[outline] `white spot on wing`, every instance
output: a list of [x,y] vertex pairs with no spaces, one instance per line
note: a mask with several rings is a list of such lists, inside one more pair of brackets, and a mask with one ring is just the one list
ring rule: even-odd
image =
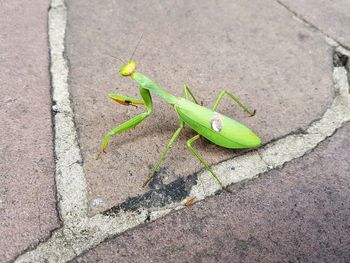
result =
[[219,132],[222,130],[223,126],[221,119],[217,116],[213,116],[215,117],[210,121],[211,127],[214,131]]

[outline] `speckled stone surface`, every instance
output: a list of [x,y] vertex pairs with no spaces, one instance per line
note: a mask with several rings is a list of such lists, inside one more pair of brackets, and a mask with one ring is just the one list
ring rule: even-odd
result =
[[350,165],[349,161],[350,151],[350,123],[337,131],[333,137],[323,142],[313,151],[302,158],[292,161],[279,170],[271,171],[249,182],[237,184],[231,187],[232,194],[224,193],[184,209],[143,227],[129,231],[96,247],[74,261],[75,263],[90,262],[345,262],[350,262],[350,209],[349,205],[350,193]]
[[278,0],[282,3],[289,9],[294,12],[300,17],[304,19],[310,23],[321,31],[340,42],[340,43],[350,49],[350,1],[346,0],[310,0],[306,1],[300,0]]
[[50,108],[51,103],[50,92],[47,28],[47,12],[49,5],[49,1],[38,0],[30,1],[16,1],[1,1],[0,6],[0,23],[1,27],[0,36],[0,262],[7,262],[12,260],[23,251],[47,239],[50,235],[52,230],[60,226],[56,211],[54,176],[53,138]]
[[[129,197],[144,193],[147,189],[141,189],[142,184],[156,162],[171,136],[178,126],[178,119],[172,107],[154,96],[154,113],[135,129],[112,138],[103,159],[95,161],[103,137],[108,130],[140,113],[145,109],[117,105],[106,97],[107,93],[114,92],[139,98],[137,85],[130,79],[120,77],[117,72],[122,63],[109,55],[128,60],[143,32],[143,38],[134,56],[139,70],[176,95],[182,95],[183,84],[187,83],[196,97],[206,105],[212,105],[220,92],[224,88],[236,94],[244,103],[257,110],[256,116],[250,119],[226,97],[217,110],[240,121],[258,133],[265,143],[308,125],[312,121],[320,117],[333,99],[332,69],[332,51],[320,34],[316,33],[299,21],[295,20],[283,6],[271,1],[203,1],[199,4],[195,1],[180,1],[174,2],[154,1],[150,4],[143,1],[122,2],[118,1],[101,2],[76,0],[67,2],[68,10],[68,25],[66,38],[67,54],[70,64],[70,86],[84,162],[84,168],[89,187],[90,213],[100,212],[125,200]],[[180,136],[165,160],[152,187],[161,187],[179,177],[190,175],[203,167],[186,147],[184,142],[195,134],[187,129]],[[219,148],[203,140],[194,145],[211,165],[234,156],[238,152]]]

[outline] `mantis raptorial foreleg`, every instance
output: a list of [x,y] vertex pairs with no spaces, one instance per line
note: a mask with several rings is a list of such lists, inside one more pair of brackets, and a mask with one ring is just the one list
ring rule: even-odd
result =
[[103,152],[107,146],[107,145],[109,141],[110,137],[116,135],[129,129],[133,128],[138,124],[144,120],[145,118],[149,116],[150,112],[147,111],[136,116],[131,119],[120,125],[108,132],[106,136],[104,137],[103,142],[101,147],[101,151]]
[[241,103],[237,97],[231,93],[230,93],[225,90],[221,91],[217,99],[214,104],[212,109],[215,110],[216,110],[217,107],[221,100],[225,94],[229,96],[231,98],[246,112],[251,116],[254,116],[256,112],[256,110],[250,111],[245,105]]
[[113,93],[109,93],[111,94],[108,94],[108,97],[113,100],[123,105],[130,105],[138,107],[135,105],[143,105],[145,104],[143,100],[137,99],[130,97],[129,97],[122,95]]
[[[142,103],[146,105],[147,111],[136,116],[122,124],[116,127],[107,133],[103,140],[101,147],[101,150],[97,157],[97,160],[104,151],[105,153],[105,150],[107,146],[111,136],[113,136],[123,132],[129,129],[133,128],[141,122],[151,114],[153,108],[152,103],[152,99],[149,90],[141,88],[140,89],[140,93],[143,99]],[[114,94],[120,97],[126,98],[125,96]],[[132,100],[137,100],[132,98],[126,97]]]
[[184,126],[184,123],[181,119],[180,124],[180,126],[175,132],[172,136],[167,145],[166,148],[157,162],[149,176],[148,176],[146,181],[144,182],[143,187],[145,187],[152,179],[155,173],[158,169],[162,161],[165,157],[167,153],[179,135]]

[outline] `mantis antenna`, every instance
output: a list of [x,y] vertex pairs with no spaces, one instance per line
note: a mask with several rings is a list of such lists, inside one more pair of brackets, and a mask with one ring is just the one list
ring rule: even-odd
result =
[[136,46],[129,60],[130,61],[131,61],[140,43],[142,39],[143,35],[143,33],[142,33]]
[[[134,49],[132,54],[129,60],[130,61],[131,61],[141,41],[143,36],[143,33],[142,33],[137,44]],[[120,58],[118,57],[116,57],[110,54],[106,53],[109,56],[120,61],[124,64],[126,64],[126,62]]]
[[109,56],[115,59],[119,60],[124,64],[126,64],[125,61],[118,57],[112,56],[114,55],[106,54]]

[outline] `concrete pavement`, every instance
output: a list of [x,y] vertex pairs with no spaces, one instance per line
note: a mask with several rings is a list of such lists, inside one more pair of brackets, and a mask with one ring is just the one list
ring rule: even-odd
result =
[[[32,75],[27,97],[32,103],[27,111],[20,110],[24,103],[11,107],[8,100],[1,102],[4,125],[0,125],[3,151],[1,185],[1,234],[0,261],[12,261],[19,255],[17,262],[145,262],[221,262],[302,261],[347,262],[350,256],[346,249],[349,244],[349,207],[345,204],[349,194],[348,139],[350,112],[348,69],[349,41],[344,33],[349,27],[349,5],[341,1],[327,2],[322,6],[312,1],[305,3],[282,1],[220,1],[163,3],[155,1],[152,5],[137,0],[131,3],[53,0],[46,28],[46,2],[32,4],[43,8],[33,16],[11,11],[23,8],[20,4],[6,4],[4,25],[28,16],[23,25],[33,20],[35,33],[16,23],[1,35],[8,43],[3,50],[3,72],[22,70],[23,79]],[[187,83],[197,98],[210,106],[222,88],[230,89],[243,101],[259,111],[255,118],[248,118],[226,98],[220,106],[220,111],[248,125],[263,138],[264,146],[254,151],[230,151],[221,149],[203,140],[195,146],[233,192],[206,198],[218,193],[219,188],[183,144],[194,133],[188,130],[181,135],[150,187],[145,189],[139,188],[179,123],[171,107],[154,97],[155,110],[152,116],[134,130],[113,138],[102,160],[94,160],[105,131],[144,110],[114,104],[105,97],[108,92],[116,92],[138,98],[137,88],[132,81],[118,76],[119,62],[108,55],[128,60],[142,32],[144,37],[134,56],[140,70],[176,95],[182,95],[182,84]],[[15,57],[27,50],[25,44],[11,49],[12,35],[15,43],[22,43],[28,35],[37,36],[32,43],[39,73],[29,74],[34,62],[28,54],[29,63],[17,68]],[[3,73],[4,98],[8,98],[19,84]],[[38,171],[35,167],[36,156],[31,153],[27,159],[21,151],[32,152],[33,147],[38,156],[47,156],[44,164],[52,169]],[[54,104],[55,150],[53,155],[50,109],[50,85],[53,90],[52,99]],[[49,80],[46,34],[47,29],[49,37],[51,86]],[[190,198],[199,203],[177,212]],[[26,226],[27,217],[19,212],[23,208],[34,220]],[[55,188],[57,193],[57,206],[62,223],[61,229],[55,205]],[[31,201],[38,188],[44,198]],[[14,116],[33,120],[29,126],[23,125],[24,121]],[[22,187],[33,178],[38,178],[30,187]],[[53,177],[54,155],[56,159],[55,187]],[[27,171],[35,171],[23,177],[22,162]],[[325,19],[325,9],[333,19]],[[13,206],[15,199],[21,200],[18,206]],[[41,89],[32,89],[39,81]],[[18,148],[17,155],[8,153]],[[39,137],[43,148],[37,147]]]

